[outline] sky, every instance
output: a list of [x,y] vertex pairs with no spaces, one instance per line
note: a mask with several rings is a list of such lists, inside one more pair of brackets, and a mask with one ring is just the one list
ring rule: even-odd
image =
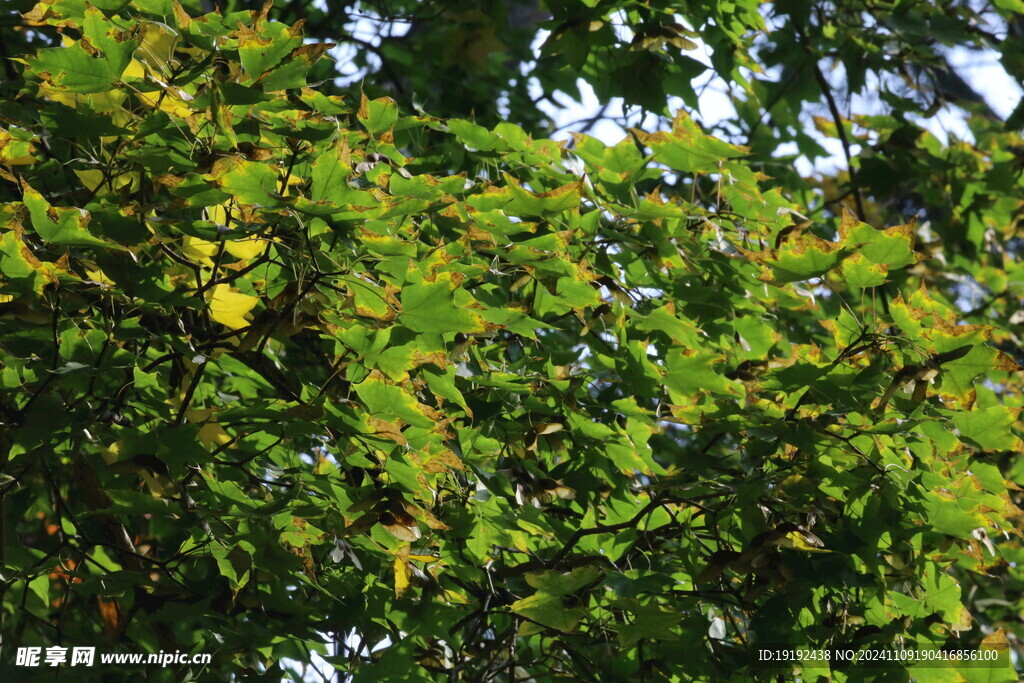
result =
[[[1014,110],[1024,93],[1020,85],[1004,71],[995,52],[980,52],[959,48],[947,52],[948,61],[967,82],[984,97],[991,108],[1005,119]],[[693,81],[693,87],[698,93],[699,112],[694,116],[707,127],[736,116],[725,82],[712,70],[710,61],[711,49],[702,43],[699,38],[694,38],[697,48],[687,55],[708,66],[708,71]],[[564,106],[557,107],[544,100],[538,106],[553,120],[556,130],[552,137],[557,140],[570,140],[573,123],[588,119],[601,109],[601,103],[585,80],[577,81],[582,100],[577,101],[559,90],[551,95]],[[960,139],[973,140],[962,113],[947,106],[930,119],[918,118],[916,122],[947,144],[950,133]],[[809,174],[813,172],[832,174],[846,166],[839,140],[825,138],[812,129],[808,116],[808,129],[832,155],[813,162],[801,157],[796,164],[799,172]],[[382,29],[391,37],[400,37],[411,25],[403,23],[383,24],[368,18],[357,18],[348,27],[359,40],[375,43],[382,39]],[[597,123],[587,134],[609,144],[616,144],[626,135],[625,129],[613,121],[605,119]],[[349,45],[340,45],[331,52],[340,65],[350,64],[350,53],[360,47]],[[872,112],[878,110],[878,105],[855,96],[851,104],[854,112]],[[620,118],[624,115],[622,98],[613,98],[606,113],[609,117]],[[541,45],[548,39],[549,31],[540,30],[533,44],[535,58],[541,58]],[[638,115],[630,119],[630,125],[652,128],[657,118],[650,114],[642,122]],[[627,43],[632,36],[624,18],[615,29]],[[673,111],[684,106],[681,98],[671,98],[669,104]],[[535,97],[542,92],[535,81],[531,86],[531,95]],[[326,0],[315,0],[313,4],[327,11]],[[780,152],[793,154],[799,151],[794,148]],[[841,74],[829,76],[834,80],[841,78]],[[348,75],[357,77],[354,67]]]
[[[980,53],[960,48],[948,52],[949,62],[970,85],[983,96],[990,107],[1002,118],[1007,118],[1017,105],[1024,93],[1020,85],[1005,72],[994,52]],[[706,127],[737,116],[726,85],[711,68],[710,58],[711,50],[697,39],[698,48],[689,55],[705,64],[709,70],[693,81],[693,87],[698,93],[699,119]],[[553,95],[565,107],[559,108],[545,101],[539,106],[553,121],[557,130],[552,137],[558,140],[571,140],[572,123],[588,119],[601,109],[601,104],[593,90],[582,78],[577,83],[583,99],[577,102],[560,91]],[[963,113],[946,105],[933,118],[909,117],[947,145],[951,134],[961,140],[973,140]],[[846,167],[841,144],[838,140],[821,136],[808,121],[807,128],[830,153],[830,157],[819,159],[813,163],[803,156],[797,159],[797,170],[804,175],[815,173],[832,174]],[[605,119],[596,124],[588,134],[609,145],[619,142],[627,133],[616,121]],[[607,112],[609,117],[620,118],[624,115],[622,98],[613,98]],[[855,96],[851,108],[856,112],[869,112],[878,107]],[[543,30],[535,43],[535,53],[539,55],[539,47],[548,35]],[[684,108],[681,98],[672,98],[669,103],[671,109]],[[534,84],[531,96],[540,95],[539,85]],[[654,116],[647,116],[644,122],[647,129]],[[635,127],[641,120],[635,116],[630,123]],[[796,147],[781,152],[795,153]],[[855,154],[859,147],[854,144],[852,150]]]

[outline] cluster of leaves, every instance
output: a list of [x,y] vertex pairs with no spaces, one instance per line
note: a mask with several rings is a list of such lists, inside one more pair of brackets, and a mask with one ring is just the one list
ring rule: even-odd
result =
[[[615,146],[579,134],[572,145],[534,138],[517,125],[407,115],[391,98],[342,98],[315,86],[327,47],[258,11],[196,14],[172,0],[44,1],[24,17],[39,33],[58,28],[64,43],[19,58],[20,93],[0,106],[0,380],[3,621],[4,647],[63,644],[147,652],[185,650],[214,653],[212,665],[174,670],[175,679],[261,674],[271,681],[319,661],[359,680],[488,679],[674,680],[753,676],[752,651],[760,644],[1018,643],[1023,551],[1019,530],[1019,368],[1008,351],[1010,303],[1020,287],[1004,248],[998,268],[918,243],[914,221],[883,229],[842,214],[833,223],[810,221],[759,168],[757,154],[709,135],[683,111],[662,132],[637,131]],[[982,241],[991,221],[1019,210],[1019,175],[990,181],[957,157],[982,155],[917,137],[914,154],[877,157],[959,176],[957,213]],[[967,324],[943,275],[960,270],[983,277],[1002,293],[987,306],[993,325]],[[907,666],[892,675],[938,681],[979,671]],[[857,680],[860,669],[817,662],[816,673]],[[651,29],[643,50],[686,38]],[[985,680],[1017,680],[1005,656]],[[1013,163],[994,143],[983,149],[993,165]],[[1003,191],[995,213],[977,197]],[[551,34],[565,49],[579,28]],[[719,18],[722,32],[747,25]]]

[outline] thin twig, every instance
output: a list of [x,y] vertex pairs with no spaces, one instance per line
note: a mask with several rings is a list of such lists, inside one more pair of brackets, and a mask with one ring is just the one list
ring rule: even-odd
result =
[[837,130],[847,164],[852,192],[859,218],[863,220],[866,216],[862,198],[859,188],[853,178],[854,174],[850,142],[847,135],[842,116],[832,93],[830,85],[821,69],[816,56],[812,50],[802,26],[796,23],[795,28],[800,41],[811,60],[814,76],[825,99]]

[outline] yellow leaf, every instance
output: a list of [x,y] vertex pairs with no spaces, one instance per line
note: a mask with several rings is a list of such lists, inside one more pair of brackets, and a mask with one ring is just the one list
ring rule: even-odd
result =
[[228,225],[230,218],[230,212],[227,206],[223,204],[220,204],[211,206],[205,208],[205,219],[210,222],[221,225]]
[[209,295],[211,310],[211,316],[215,321],[233,329],[240,329],[248,326],[249,322],[246,316],[258,303],[258,298],[240,293],[226,284],[222,284],[214,286]]
[[951,629],[956,632],[961,632],[970,630],[972,626],[973,618],[968,610],[961,605],[957,607],[954,611],[956,621],[950,624]]
[[86,188],[91,191],[95,191],[104,180],[104,175],[103,171],[96,169],[91,170],[74,170],[75,174]]
[[145,63],[161,75],[169,73],[169,63],[172,59],[175,47],[178,42],[178,36],[168,30],[160,24],[151,23],[146,26],[146,32],[140,45],[135,54],[136,58]]
[[146,70],[142,63],[136,59],[132,59],[122,75],[122,80],[144,80],[146,75]]
[[[190,408],[186,413],[186,420],[191,423],[204,423],[210,421],[216,421],[215,415],[216,411],[212,408]],[[187,371],[190,375],[199,365],[193,364],[185,358]],[[176,407],[181,405],[178,403]]]
[[169,87],[159,93],[155,92],[137,92],[136,95],[141,103],[152,108],[158,108],[176,118],[187,119],[194,113],[185,103],[185,98],[191,99],[190,95],[181,90]]
[[91,170],[74,170],[74,172],[85,187],[91,191],[96,191],[101,185],[106,186],[112,190],[119,189],[132,184],[137,180],[138,174],[134,173],[124,173],[116,175],[108,181],[103,171],[93,169]]
[[207,450],[212,450],[214,446],[219,446],[231,442],[232,438],[226,432],[221,425],[213,422],[208,422],[202,426],[197,436]]
[[542,435],[551,434],[562,430],[565,427],[559,423],[538,423],[534,425],[534,430],[537,435]]
[[79,103],[85,103],[95,113],[108,113],[113,114],[113,123],[120,126],[129,113],[122,110],[121,106],[127,95],[123,90],[114,90],[103,93],[68,93],[55,88],[45,83],[40,83],[38,92],[40,96],[65,105],[72,109],[77,108]]
[[429,555],[421,555],[411,554],[407,557],[411,560],[414,560],[425,563],[430,563],[441,562],[441,560],[437,557]]
[[100,447],[100,451],[106,464],[110,465],[118,461],[120,449],[123,443],[123,440],[118,440],[110,445],[109,447]]
[[407,590],[409,585],[409,571],[405,560],[400,557],[396,557],[394,561],[395,583],[395,591],[396,597],[402,597]]
[[201,263],[209,266],[213,265],[212,257],[216,254],[218,248],[216,244],[202,239],[189,236],[183,236],[182,247],[183,255],[190,260]]
[[831,551],[823,548],[823,543],[814,535],[802,529],[782,530],[781,535],[777,540],[773,539],[771,542],[782,547],[790,548],[807,552],[822,553],[827,553]]
[[0,163],[6,166],[21,165],[29,165],[35,163],[35,158],[33,154],[34,148],[31,142],[16,136],[5,130],[0,130]]
[[243,260],[253,258],[261,254],[265,248],[261,240],[255,237],[251,237],[245,239],[225,242],[225,248],[232,256]]
[[86,274],[89,280],[99,283],[105,287],[115,286],[116,283],[111,279],[100,269],[98,267],[94,269],[90,269],[86,266]]

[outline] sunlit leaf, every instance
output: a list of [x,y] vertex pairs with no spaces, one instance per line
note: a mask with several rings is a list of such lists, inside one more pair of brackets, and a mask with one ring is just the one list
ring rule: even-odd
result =
[[232,329],[238,329],[246,327],[251,323],[246,315],[260,302],[256,297],[241,293],[226,284],[220,284],[213,287],[208,295],[211,316],[215,321]]

